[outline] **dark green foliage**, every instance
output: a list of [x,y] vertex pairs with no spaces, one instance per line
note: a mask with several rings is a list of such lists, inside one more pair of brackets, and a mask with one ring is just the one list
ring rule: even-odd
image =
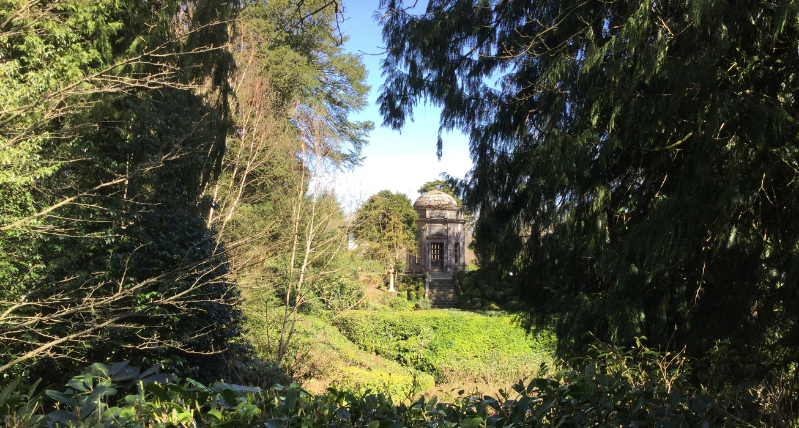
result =
[[338,21],[341,17],[340,5],[318,0],[279,0],[273,1],[249,0],[242,2],[241,25],[247,29],[243,32],[247,43],[254,48],[254,57],[259,63],[259,68],[267,77],[278,95],[280,107],[291,111],[297,107],[317,112],[325,123],[327,132],[335,139],[350,144],[341,146],[351,148],[346,151],[342,150],[330,156],[343,166],[352,167],[360,163],[362,147],[367,143],[367,135],[373,128],[373,122],[354,122],[349,119],[350,112],[361,110],[366,104],[369,87],[365,85],[366,71],[358,55],[343,52],[343,45],[347,38],[338,32]]
[[730,340],[747,350],[753,371],[732,373],[760,377],[771,367],[784,369],[799,362],[799,249],[798,114],[798,75],[799,5],[792,1],[686,2],[607,2],[562,0],[489,2],[429,0],[423,16],[406,13],[402,0],[382,0],[384,35],[389,54],[383,66],[386,79],[380,100],[385,124],[401,129],[421,99],[442,107],[441,129],[459,128],[470,135],[474,169],[465,194],[466,207],[481,213],[475,232],[476,251],[485,267],[517,274],[524,284],[521,296],[535,306],[535,316],[559,313],[558,330],[564,348],[579,349],[587,330],[610,342],[630,344],[640,334],[659,346],[686,346],[691,355],[701,355],[720,340]]
[[115,419],[122,418],[123,423],[126,418],[119,409],[110,408],[107,403],[110,397],[120,392],[131,391],[134,387],[147,389],[150,383],[167,384],[174,380],[171,374],[156,374],[157,365],[141,373],[139,368],[129,366],[129,360],[108,366],[97,362],[85,370],[79,375],[72,378],[67,384],[70,388],[63,392],[56,390],[47,390],[46,395],[61,405],[65,406],[72,411],[54,410],[48,414],[48,420],[52,423],[64,426],[83,424],[89,425],[100,424],[104,426],[109,426],[114,424]]
[[465,291],[469,291],[473,288],[475,283],[474,280],[470,277],[464,277],[461,282],[461,286],[464,290]]
[[[226,3],[165,1],[154,7],[144,0],[35,2],[5,1],[0,9],[3,65],[14,71],[0,76],[4,109],[0,116],[0,156],[5,166],[0,176],[0,306],[5,314],[1,327],[7,340],[0,344],[0,363],[5,371],[19,362],[12,372],[57,383],[82,360],[101,361],[132,359],[139,362],[160,362],[172,370],[214,378],[221,376],[225,367],[217,353],[233,349],[239,333],[238,293],[227,278],[228,269],[224,248],[205,227],[203,217],[210,204],[200,199],[204,187],[216,175],[229,128],[227,100],[231,56],[217,47],[227,44],[233,10]],[[205,85],[201,94],[193,85]]]
[[414,209],[410,200],[403,194],[384,190],[372,196],[360,207],[356,216],[353,232],[365,256],[370,259],[383,261],[387,268],[393,268],[401,272],[405,251],[415,255],[417,249],[416,240],[418,215]]
[[543,330],[533,337],[528,336],[522,329],[514,324],[513,317],[507,315],[489,316],[465,312],[437,310],[433,311],[397,311],[350,311],[337,318],[335,323],[339,330],[362,349],[368,352],[375,352],[382,356],[434,376],[437,382],[458,382],[487,380],[495,382],[501,379],[510,382],[528,374],[542,362],[552,364],[551,352],[554,345],[554,337],[550,332]]
[[[573,360],[570,367],[551,376],[520,381],[507,390],[499,390],[497,396],[469,397],[461,390],[451,403],[439,402],[437,398],[392,397],[367,391],[356,393],[329,389],[327,394],[312,396],[296,385],[276,386],[265,389],[218,383],[209,386],[187,379],[182,384],[172,380],[165,384],[143,383],[144,388],[137,394],[122,396],[125,391],[110,377],[102,381],[110,388],[97,396],[104,412],[93,412],[86,419],[92,426],[143,427],[156,419],[166,426],[258,426],[296,428],[312,426],[370,428],[393,425],[416,428],[443,426],[506,428],[517,427],[655,427],[770,426],[791,422],[787,414],[776,411],[764,413],[744,388],[726,391],[690,383],[688,374],[696,362],[679,355],[655,352],[645,348],[626,350],[599,344],[592,346],[585,358]],[[18,427],[47,427],[47,420],[40,416],[21,421],[20,416],[40,406],[41,398],[35,395],[7,401],[17,387],[14,383],[0,394],[0,405],[5,413],[7,423],[19,423]],[[54,396],[64,396],[62,409],[51,413],[47,418],[54,425],[81,412],[67,394],[51,391]]]
[[455,199],[459,206],[464,206],[462,201],[455,191],[455,187],[457,183],[452,180],[435,180],[424,183],[417,191],[418,193],[422,194],[426,192],[434,190],[438,190],[447,193]]

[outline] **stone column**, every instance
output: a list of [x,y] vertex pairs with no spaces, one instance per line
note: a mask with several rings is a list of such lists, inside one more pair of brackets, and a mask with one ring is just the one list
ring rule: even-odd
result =
[[389,269],[388,269],[390,277],[390,287],[388,291],[390,292],[394,292],[396,291],[394,288],[394,270],[395,269],[391,268]]

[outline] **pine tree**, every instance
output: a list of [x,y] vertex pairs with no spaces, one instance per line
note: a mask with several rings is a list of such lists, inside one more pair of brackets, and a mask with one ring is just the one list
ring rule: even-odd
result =
[[384,35],[389,54],[382,67],[386,78],[380,99],[385,124],[401,129],[421,99],[442,107],[441,129],[457,128],[469,134],[475,171],[466,188],[465,206],[480,214],[476,232],[476,250],[486,265],[522,277],[535,315],[556,313],[563,348],[581,346],[588,331],[605,340],[630,344],[636,336],[646,336],[651,344],[702,354],[721,340],[736,343],[743,361],[781,366],[799,360],[799,222],[799,172],[797,111],[799,8],[794,1],[676,2],[545,0],[541,1],[429,0],[424,14],[413,15],[401,0],[382,0]]

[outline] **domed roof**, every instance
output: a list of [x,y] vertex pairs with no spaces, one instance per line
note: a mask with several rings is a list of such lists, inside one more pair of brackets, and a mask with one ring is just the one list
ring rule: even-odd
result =
[[421,209],[459,209],[459,206],[457,202],[453,197],[446,193],[438,190],[432,190],[421,195],[413,204],[414,208]]

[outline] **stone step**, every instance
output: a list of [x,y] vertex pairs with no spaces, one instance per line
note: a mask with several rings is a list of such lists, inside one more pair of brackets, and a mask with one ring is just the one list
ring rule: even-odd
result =
[[433,277],[429,283],[428,296],[431,301],[431,309],[450,309],[458,307],[457,294],[457,289],[454,282],[450,276],[442,276],[440,277]]

